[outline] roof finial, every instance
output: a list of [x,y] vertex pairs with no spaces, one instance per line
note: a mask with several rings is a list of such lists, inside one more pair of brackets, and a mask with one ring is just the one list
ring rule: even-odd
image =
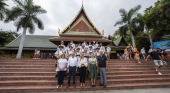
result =
[[82,7],[83,5],[83,0],[82,1]]

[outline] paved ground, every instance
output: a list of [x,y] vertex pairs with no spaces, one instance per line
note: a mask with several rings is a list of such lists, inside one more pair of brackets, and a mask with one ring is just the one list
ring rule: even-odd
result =
[[[170,93],[170,88],[154,88],[152,89],[139,89],[125,90],[110,90],[102,91],[104,90],[98,91],[86,91],[82,92],[84,91],[78,92],[68,92],[71,93]],[[58,93],[56,92],[42,92],[45,93]],[[60,93],[69,93],[67,92],[57,92]]]

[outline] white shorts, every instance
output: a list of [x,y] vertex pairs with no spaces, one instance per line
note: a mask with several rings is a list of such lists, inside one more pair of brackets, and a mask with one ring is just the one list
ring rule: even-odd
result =
[[164,63],[160,60],[153,60],[156,66],[162,66],[163,64]]

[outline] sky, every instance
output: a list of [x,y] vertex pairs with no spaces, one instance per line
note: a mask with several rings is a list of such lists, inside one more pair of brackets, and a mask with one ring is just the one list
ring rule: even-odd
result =
[[[144,13],[144,10],[149,7],[154,5],[154,3],[158,0],[83,0],[83,5],[87,14],[87,15],[95,26],[96,27],[102,32],[104,29],[105,35],[105,36],[112,35],[113,35],[114,31],[118,29],[119,25],[115,27],[114,25],[116,21],[117,21],[121,18],[120,16],[119,9],[123,8],[124,9],[128,11],[130,9],[140,4],[142,7],[139,12],[140,13]],[[45,28],[44,30],[39,30],[37,27],[34,35],[47,35],[58,36],[58,27],[61,31],[66,27],[67,27],[77,14],[80,9],[82,5],[82,0],[33,0],[34,2],[34,4],[39,5],[48,12],[45,14],[38,15],[39,18],[43,21]],[[2,23],[4,22],[0,21],[0,29],[4,30],[5,31],[10,30],[15,31],[16,29],[15,25],[14,27],[14,22],[6,23]],[[5,2],[9,5],[9,9],[10,8],[15,5],[12,0],[9,0]],[[23,30],[22,28],[18,33],[22,33],[22,29]],[[29,32],[27,32],[27,35],[29,35]]]

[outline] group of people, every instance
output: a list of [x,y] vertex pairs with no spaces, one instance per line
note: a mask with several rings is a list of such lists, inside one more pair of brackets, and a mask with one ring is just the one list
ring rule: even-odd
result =
[[133,48],[130,43],[124,50],[125,59],[131,59],[133,58],[131,57],[135,57],[132,59],[134,59],[138,60],[138,64],[139,62],[141,65],[140,58],[140,54],[143,58],[143,60],[144,58],[146,62],[150,56],[152,58],[155,65],[156,70],[158,73],[158,75],[162,75],[162,72],[161,74],[160,69],[163,65],[163,64],[167,65],[167,63],[168,62],[164,61],[164,56],[166,55],[165,51],[163,51],[160,49],[155,49],[155,48],[151,46],[147,54],[144,47],[143,47],[139,53],[138,48],[137,50],[136,46],[133,46]]
[[102,46],[102,43],[98,44],[98,42],[93,42],[93,44],[92,45],[90,41],[88,45],[85,41],[81,44],[74,44],[73,41],[70,42],[67,47],[64,45],[64,41],[61,41],[61,43],[55,53],[55,57],[57,58],[56,63],[56,70],[58,78],[58,83],[57,88],[62,87],[63,87],[63,81],[65,77],[65,73],[68,72],[68,84],[67,88],[71,87],[70,86],[71,76],[73,76],[73,85],[74,89],[76,86],[75,82],[76,78],[76,74],[78,71],[80,78],[80,87],[84,87],[86,86],[85,83],[87,72],[89,72],[88,77],[91,78],[91,86],[94,87],[96,86],[96,79],[98,75],[99,72],[100,74],[100,86],[102,86],[105,88],[107,84],[106,79],[106,71],[108,64],[108,63],[107,59],[110,58],[110,53],[111,49],[108,45],[106,49],[104,48],[106,47]]
[[141,64],[140,59],[140,54],[137,48],[135,47],[137,46],[133,46],[133,48],[130,43],[124,50],[124,55],[125,59],[134,59],[138,60],[138,63]]

